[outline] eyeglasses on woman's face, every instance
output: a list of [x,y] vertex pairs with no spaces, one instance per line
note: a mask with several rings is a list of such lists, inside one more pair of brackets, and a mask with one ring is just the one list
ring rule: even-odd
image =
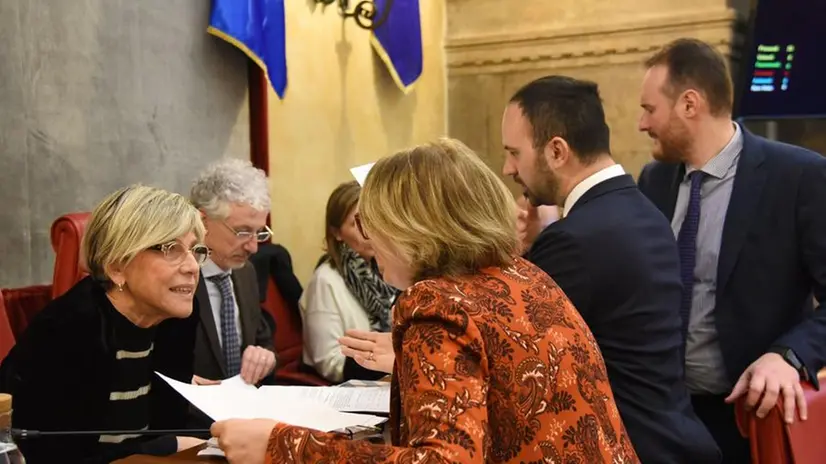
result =
[[185,258],[187,253],[191,253],[200,267],[210,255],[210,251],[208,247],[201,244],[197,244],[187,250],[184,245],[177,241],[173,241],[166,243],[153,246],[148,249],[158,251],[162,253],[167,261],[173,264],[180,264]]
[[361,218],[359,213],[355,213],[354,218],[357,227],[362,236],[365,240],[369,240],[369,237],[366,233],[362,224]]

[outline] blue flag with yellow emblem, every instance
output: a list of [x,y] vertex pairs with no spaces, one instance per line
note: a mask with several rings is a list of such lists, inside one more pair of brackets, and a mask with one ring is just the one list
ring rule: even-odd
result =
[[420,76],[423,68],[423,52],[419,0],[375,0],[377,11],[376,17],[380,18],[386,6],[391,6],[386,21],[374,30],[371,41],[376,52],[386,64],[396,84],[406,93],[411,89],[413,85]]
[[243,51],[263,69],[270,84],[279,97],[283,98],[287,85],[285,11],[284,0],[213,0],[212,10],[208,32],[234,45]]

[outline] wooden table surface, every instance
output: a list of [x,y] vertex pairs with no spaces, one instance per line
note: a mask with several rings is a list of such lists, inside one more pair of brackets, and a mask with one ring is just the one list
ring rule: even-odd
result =
[[205,444],[202,445],[186,450],[167,457],[160,457],[140,455],[136,455],[120,460],[114,462],[114,464],[205,464],[213,464],[228,463],[223,457],[207,456],[200,457],[196,454],[207,445]]

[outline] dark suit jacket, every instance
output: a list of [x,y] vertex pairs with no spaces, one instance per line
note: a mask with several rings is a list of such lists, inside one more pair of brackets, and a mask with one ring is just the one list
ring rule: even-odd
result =
[[548,226],[540,235],[527,256],[555,280],[571,300],[593,332],[604,358],[611,386],[621,415],[640,460],[644,463],[719,463],[719,452],[711,436],[693,412],[683,378],[681,323],[679,312],[681,286],[676,242],[667,221],[639,191],[630,176],[624,175],[597,184],[580,198],[566,217]]
[[[110,317],[108,311],[114,311],[101,286],[88,277],[79,282],[66,293],[49,303],[34,319],[0,366],[0,391],[13,394],[13,424],[18,428],[46,431],[106,430],[110,389],[115,361]],[[177,446],[175,437],[149,438],[139,443],[126,443],[106,456],[98,445],[98,436],[82,437],[44,437],[17,442],[29,464],[68,462],[75,463],[105,463],[136,453],[175,453]],[[189,384],[192,376],[193,350],[197,316],[194,312],[188,319],[168,319],[157,326],[152,355],[152,369]],[[179,429],[185,427],[189,403],[151,372],[146,373],[151,376],[150,405],[150,429]]]
[[[816,385],[816,374],[824,365],[826,358],[826,311],[813,311],[812,293],[822,305],[826,300],[826,159],[811,151],[758,137],[743,129],[743,149],[739,159],[730,202],[726,214],[718,265],[715,316],[720,344],[727,373],[732,386],[749,365],[773,346],[791,347],[805,365]],[[684,166],[652,162],[644,168],[639,180],[640,188],[670,220],[673,215],[679,183],[685,171]]]
[[[241,352],[250,345],[263,347],[274,352],[272,333],[272,327],[266,322],[261,309],[256,275],[254,267],[250,263],[246,263],[244,267],[232,271],[231,276],[237,304],[239,308],[241,325]],[[196,299],[200,305],[199,315],[200,319],[196,340],[194,374],[204,378],[216,380],[228,378],[222,349],[218,337],[218,329],[220,321],[216,324],[203,275],[201,275],[196,292]]]

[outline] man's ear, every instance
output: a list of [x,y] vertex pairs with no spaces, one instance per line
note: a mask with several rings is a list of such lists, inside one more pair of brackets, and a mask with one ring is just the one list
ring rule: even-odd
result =
[[556,169],[567,163],[571,155],[570,145],[561,137],[555,136],[546,145],[544,151],[544,155],[549,167]]
[[702,105],[704,101],[700,93],[693,89],[688,89],[682,93],[678,99],[678,106],[681,113],[687,118],[691,118],[697,115],[700,105]]
[[208,225],[207,216],[203,209],[199,209],[198,212],[199,210],[200,217],[205,228],[205,231],[208,232]]

